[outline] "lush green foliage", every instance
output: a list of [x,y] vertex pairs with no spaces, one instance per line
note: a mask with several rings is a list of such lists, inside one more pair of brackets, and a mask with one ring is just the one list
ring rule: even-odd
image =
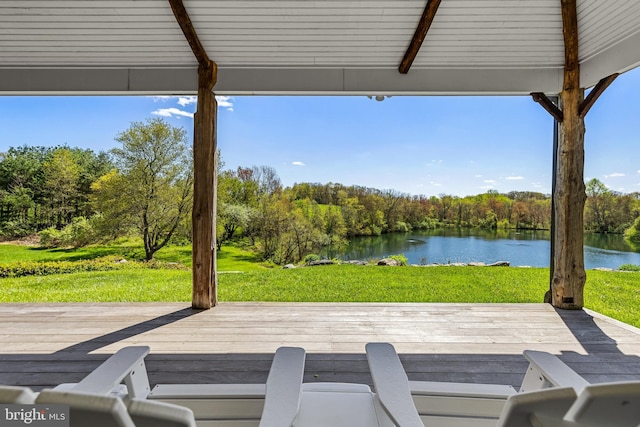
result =
[[112,166],[107,154],[101,152],[97,154],[90,150],[64,147],[34,147],[24,146],[17,148],[11,148],[0,158],[0,234],[6,237],[21,237],[52,226],[58,229],[71,222],[74,217],[89,216],[95,212],[90,202],[90,185],[99,177],[108,171]]
[[408,261],[407,257],[403,254],[398,254],[400,255],[390,255],[389,258],[394,260],[398,262],[401,266],[406,266],[408,265]]
[[587,200],[585,204],[585,214],[584,218],[585,226],[585,230],[600,233],[621,233],[631,226],[640,213],[639,193],[626,194],[626,195],[609,190],[602,182],[594,178],[589,181],[586,185]]
[[[144,253],[139,240],[123,240],[108,245],[92,246],[75,249],[45,248],[29,246],[0,244],[0,268],[7,268],[6,264],[60,261],[75,261],[92,260],[112,256],[118,259],[125,259],[129,261],[144,261]],[[254,252],[235,246],[226,246],[217,252],[217,263],[219,271],[248,271],[262,269],[258,257]],[[192,261],[191,246],[168,246],[161,251],[155,259],[160,263],[176,263],[186,266],[191,266]]]
[[153,261],[144,263],[137,261],[127,261],[117,256],[110,256],[108,257],[77,261],[62,261],[28,262],[22,261],[10,263],[0,264],[0,278],[13,277],[38,276],[43,276],[57,274],[65,274],[82,272],[101,271],[106,271],[126,269],[162,269],[169,270],[173,269],[184,270],[189,270],[184,264]]
[[[171,127],[161,119],[154,119],[135,124],[115,137],[123,145],[107,154],[63,147],[52,148],[32,147],[12,148],[0,158],[0,236],[11,238],[39,232],[44,246],[77,247],[134,235],[141,236],[145,259],[153,258],[159,249],[171,243],[189,244],[191,240],[192,174],[191,156],[183,129]],[[261,260],[278,265],[302,262],[309,253],[331,258],[353,237],[422,228],[448,227],[479,227],[487,229],[528,228],[550,228],[550,196],[533,192],[512,192],[503,194],[493,191],[473,196],[460,197],[443,194],[437,197],[412,196],[394,191],[330,183],[320,184],[300,183],[284,189],[275,170],[268,166],[239,167],[234,170],[225,170],[218,155],[221,170],[218,177],[218,211],[216,230],[218,250],[231,243],[248,242],[257,252]],[[620,233],[626,229],[629,243],[640,247],[637,228],[633,223],[640,215],[639,193],[621,194],[612,191],[595,178],[587,183],[587,202],[585,208],[585,229],[601,233]]]
[[167,245],[181,223],[187,219],[192,206],[193,178],[191,152],[184,129],[172,127],[161,118],[149,120],[145,123],[136,122],[127,130],[118,135],[116,139],[123,147],[112,150],[114,161],[118,169],[100,178],[91,187],[95,194],[96,206],[102,214],[106,223],[112,225],[114,236],[127,229],[127,224],[137,229],[142,237],[144,245],[146,259],[150,260],[158,250]]

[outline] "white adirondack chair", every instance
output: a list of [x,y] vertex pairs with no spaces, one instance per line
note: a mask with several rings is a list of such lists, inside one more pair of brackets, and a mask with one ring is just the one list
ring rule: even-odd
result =
[[500,418],[497,427],[637,427],[640,423],[640,382],[613,382],[585,386],[577,396],[574,389],[570,387],[544,389],[539,391],[527,392],[510,397]]
[[70,410],[70,427],[136,427],[128,413],[125,405],[121,399],[115,396],[107,395],[92,394],[84,392],[65,391],[57,390],[44,390],[39,393],[35,403],[40,404],[52,404],[67,405]]
[[35,402],[36,395],[31,389],[26,387],[12,386],[0,386],[0,403],[5,404],[31,404]]
[[264,409],[258,427],[389,427],[393,425],[378,404],[375,395],[367,385],[346,383],[311,383],[303,384],[305,353],[303,349],[282,347],[277,350],[267,379]]
[[128,346],[119,350],[78,383],[64,383],[57,386],[53,390],[62,391],[70,391],[103,395],[110,394],[114,396],[130,398],[146,398],[151,391],[144,359],[151,349],[147,346]]

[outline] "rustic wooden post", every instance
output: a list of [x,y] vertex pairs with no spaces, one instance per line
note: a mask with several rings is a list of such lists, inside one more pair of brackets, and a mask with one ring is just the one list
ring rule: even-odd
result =
[[552,303],[556,307],[567,309],[580,309],[584,306],[583,291],[586,278],[584,259],[583,215],[586,198],[584,179],[584,118],[579,114],[584,92],[580,85],[580,69],[578,53],[578,29],[576,0],[561,0],[565,54],[565,60],[563,90],[560,94],[560,106],[562,110],[562,120],[559,124],[559,137],[557,153],[556,186],[554,194],[554,232],[552,237],[555,250],[551,288]]
[[209,58],[199,39],[182,0],[168,0],[175,17],[198,62],[198,90],[197,111],[194,118],[194,142],[193,146],[194,164],[194,196],[192,216],[192,255],[193,261],[192,308],[208,309],[217,304],[217,282],[215,237],[216,219],[216,197],[217,171],[216,150],[217,104],[213,90],[217,80],[217,64]]
[[580,86],[580,73],[577,12],[576,0],[561,0],[565,54],[564,79],[558,107],[543,93],[531,93],[532,97],[555,118],[559,126],[557,147],[554,147],[554,170],[552,211],[551,278],[550,290],[545,297],[545,302],[550,302],[556,307],[566,309],[582,309],[584,305],[584,287],[586,280],[586,273],[584,267],[584,233],[583,217],[586,198],[584,179],[584,139],[585,129],[584,118],[597,99],[619,74],[614,74],[602,79],[584,100],[584,91]]
[[208,67],[202,63],[199,67],[197,111],[194,118],[194,143],[193,147],[194,161],[194,196],[192,217],[193,263],[192,308],[208,309],[217,304],[217,284],[215,238],[216,200],[215,188],[216,184],[217,166],[215,159],[216,149],[217,102],[212,90],[216,80],[217,68],[215,62],[209,61]]

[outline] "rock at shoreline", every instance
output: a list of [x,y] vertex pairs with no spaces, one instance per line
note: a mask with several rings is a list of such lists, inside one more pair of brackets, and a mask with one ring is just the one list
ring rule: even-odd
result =
[[312,261],[307,265],[311,266],[328,265],[332,265],[335,263],[331,260],[325,259],[324,260],[320,260]]
[[345,261],[344,264],[357,265],[367,265],[369,264],[365,261],[357,260],[352,260],[348,261]]
[[390,258],[386,258],[382,259],[377,262],[377,265],[382,266],[399,266],[401,265],[400,262],[394,259]]
[[508,267],[510,266],[510,262],[508,261],[498,261],[491,264],[488,264],[487,267]]

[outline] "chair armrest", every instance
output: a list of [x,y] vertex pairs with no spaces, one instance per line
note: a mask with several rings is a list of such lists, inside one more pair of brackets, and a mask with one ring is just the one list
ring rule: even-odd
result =
[[410,390],[408,378],[399,358],[393,346],[387,343],[367,343],[366,348],[367,358],[377,396],[381,405],[393,423],[399,427],[424,427],[413,401]]
[[543,389],[553,387],[572,387],[578,392],[589,384],[586,380],[555,356],[549,353],[539,351],[525,350],[523,354],[530,363],[520,388],[520,392],[525,392]]
[[73,392],[101,394],[105,395],[109,393],[116,387],[124,381],[127,387],[129,397],[134,398],[146,398],[150,391],[150,387],[144,360],[145,356],[149,353],[150,349],[148,346],[129,346],[119,350],[72,388]]
[[276,350],[266,383],[265,400],[264,407],[259,425],[261,427],[290,427],[293,423],[299,409],[302,391],[302,385],[305,361],[305,350],[297,347],[281,347]]

